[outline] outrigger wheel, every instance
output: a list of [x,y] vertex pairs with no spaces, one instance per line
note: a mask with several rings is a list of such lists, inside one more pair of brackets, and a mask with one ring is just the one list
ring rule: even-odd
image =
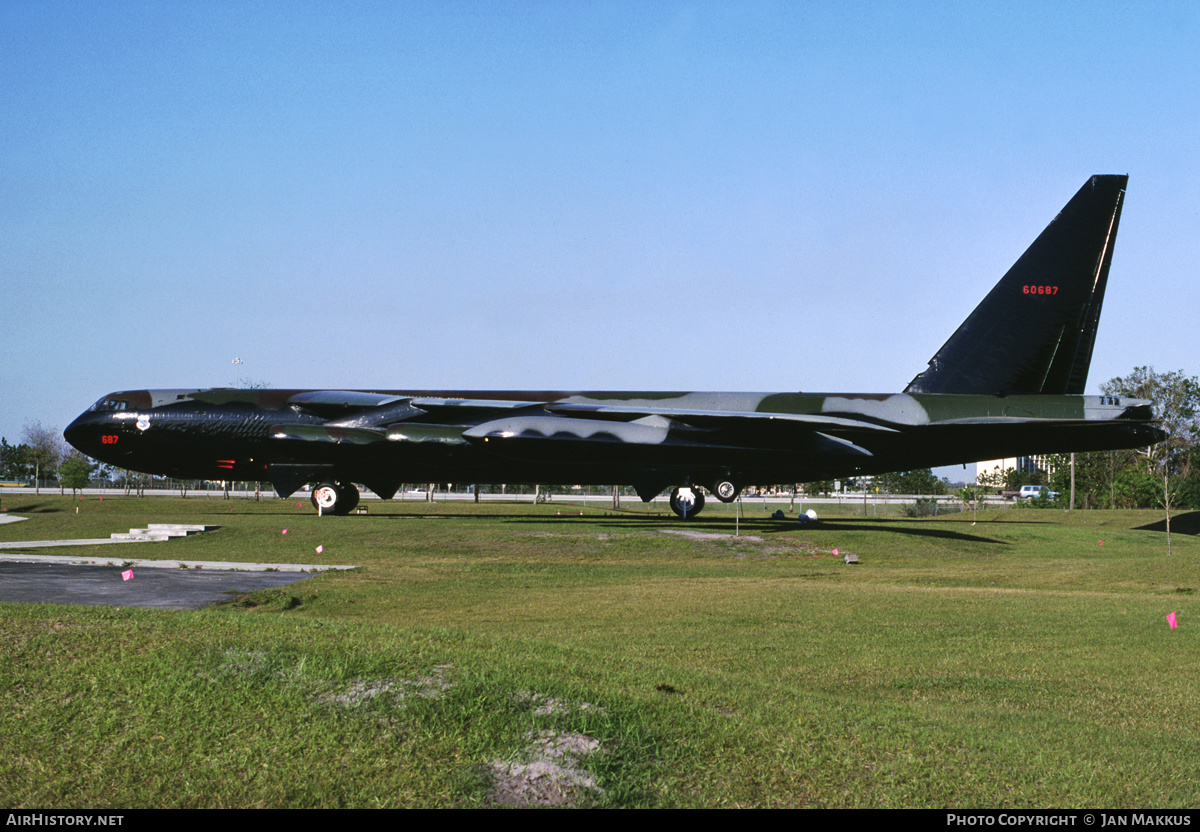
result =
[[736,499],[740,492],[740,487],[736,486],[733,482],[726,480],[718,480],[710,487],[710,491],[721,501],[725,503],[731,503]]
[[327,481],[321,483],[314,488],[310,498],[313,506],[322,514],[347,515],[358,505],[360,495],[358,490],[352,483]]
[[695,487],[676,487],[671,492],[669,499],[670,506],[673,512],[683,519],[691,519],[701,512],[705,503],[705,498],[701,490]]

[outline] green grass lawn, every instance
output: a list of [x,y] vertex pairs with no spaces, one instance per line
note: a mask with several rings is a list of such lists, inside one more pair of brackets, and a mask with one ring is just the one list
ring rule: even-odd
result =
[[[1197,643],[1200,548],[1194,513],[1173,520],[1173,554],[1168,556],[1159,513],[1005,510],[914,520],[823,510],[815,528],[771,520],[750,504],[734,538],[734,513],[716,504],[697,522],[682,524],[662,507],[511,503],[369,503],[369,516],[317,518],[298,501],[4,496],[7,509],[31,519],[0,527],[3,541],[102,536],[151,522],[218,523],[216,532],[167,543],[107,546],[113,558],[349,563],[360,566],[196,612],[0,604],[5,666],[0,672],[0,802],[9,807],[269,806],[479,806],[497,802],[498,771],[535,759],[538,737],[588,737],[599,750],[573,759],[590,780],[558,780],[567,804],[614,806],[1190,807],[1200,803],[1200,654]],[[848,567],[832,549],[862,560]],[[707,539],[664,530],[726,535]]]

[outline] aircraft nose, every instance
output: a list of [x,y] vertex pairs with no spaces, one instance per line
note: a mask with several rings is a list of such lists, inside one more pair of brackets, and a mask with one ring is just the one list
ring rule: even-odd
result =
[[68,443],[77,449],[83,450],[80,446],[80,442],[83,441],[83,430],[81,424],[82,416],[76,418],[64,431],[64,437]]
[[64,431],[64,438],[74,447],[86,455],[97,458],[102,445],[102,439],[104,415],[86,412],[75,419]]

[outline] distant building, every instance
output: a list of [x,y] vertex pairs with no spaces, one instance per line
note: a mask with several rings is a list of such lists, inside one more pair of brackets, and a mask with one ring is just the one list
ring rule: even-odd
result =
[[1020,473],[1032,476],[1036,471],[1041,470],[1045,472],[1047,476],[1053,474],[1055,469],[1047,455],[1036,455],[976,462],[976,483],[983,476],[997,472],[1002,476],[1009,468],[1014,469]]

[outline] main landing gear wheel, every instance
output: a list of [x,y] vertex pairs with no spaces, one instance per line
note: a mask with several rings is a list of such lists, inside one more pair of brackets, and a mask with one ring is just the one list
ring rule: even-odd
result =
[[705,503],[704,494],[696,487],[677,487],[671,491],[669,501],[672,511],[684,520],[693,518],[701,512]]
[[312,490],[311,501],[320,514],[347,515],[358,505],[360,495],[358,490],[352,483],[334,482],[325,481],[321,483]]
[[729,480],[719,480],[712,485],[710,489],[713,494],[721,501],[725,503],[730,503],[737,499],[741,489]]

